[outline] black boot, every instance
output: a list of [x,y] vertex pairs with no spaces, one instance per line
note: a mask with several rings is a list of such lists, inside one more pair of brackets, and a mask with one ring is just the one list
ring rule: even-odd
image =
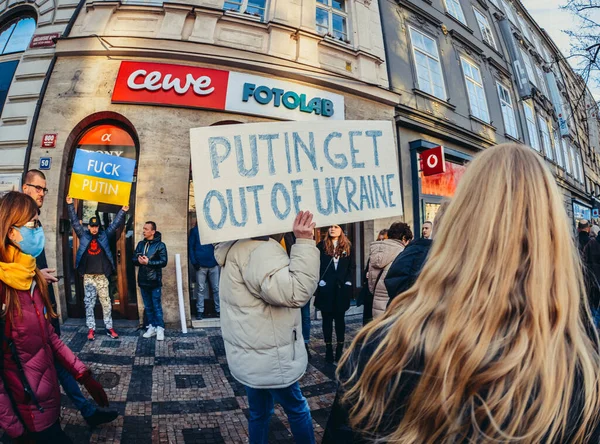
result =
[[308,343],[303,344],[305,345],[306,353],[307,353],[308,361],[311,361],[311,355]]
[[102,424],[111,422],[116,419],[119,415],[118,411],[114,410],[108,410],[97,408],[95,412],[91,416],[84,418],[90,427],[95,427]]
[[326,343],[326,355],[325,359],[327,363],[333,363],[334,361],[333,348],[331,343]]
[[342,356],[343,352],[344,343],[342,342],[338,342],[336,346],[335,359],[334,364],[338,365],[337,364],[340,360]]

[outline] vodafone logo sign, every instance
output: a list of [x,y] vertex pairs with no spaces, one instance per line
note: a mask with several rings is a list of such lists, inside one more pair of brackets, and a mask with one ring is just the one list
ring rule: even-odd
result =
[[422,165],[422,171],[424,176],[429,176],[446,172],[445,165],[445,158],[444,153],[443,146],[438,146],[431,149],[425,151],[421,153]]
[[310,86],[284,80],[253,75],[245,73],[182,65],[125,61],[121,64],[112,95],[112,102],[208,109],[236,112],[286,120],[344,120],[344,96],[317,89]]

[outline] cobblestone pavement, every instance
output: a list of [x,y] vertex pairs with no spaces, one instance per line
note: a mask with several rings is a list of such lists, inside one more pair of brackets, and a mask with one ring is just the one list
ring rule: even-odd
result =
[[[121,443],[125,444],[170,443],[195,444],[248,443],[248,405],[243,386],[232,377],[228,369],[220,328],[191,329],[186,335],[179,332],[167,330],[164,342],[141,338],[142,332],[130,327],[118,329],[120,337],[117,341],[104,336],[104,330],[98,327],[96,341],[87,341],[85,325],[69,321],[62,328],[62,338],[92,370],[94,374],[103,384],[113,407],[119,410],[121,416],[112,423],[91,431],[67,397],[63,395],[62,426],[76,443]],[[320,321],[313,321],[311,347],[312,359],[300,384],[311,409],[317,442],[320,442],[335,393],[334,366],[325,362]],[[294,443],[285,414],[277,404],[270,428],[270,443]],[[350,341],[361,326],[361,316],[348,316],[346,341]]]

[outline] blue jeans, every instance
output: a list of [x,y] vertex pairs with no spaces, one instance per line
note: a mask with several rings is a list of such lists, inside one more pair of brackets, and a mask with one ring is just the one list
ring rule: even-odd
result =
[[301,308],[302,326],[302,334],[304,339],[304,343],[308,345],[310,338],[311,325],[310,312],[311,303],[310,299],[305,306]]
[[271,416],[274,412],[274,400],[282,406],[288,417],[294,439],[297,444],[314,444],[315,440],[311,414],[307,401],[303,396],[298,381],[287,388],[279,389],[256,389],[245,386],[248,398],[249,410],[249,430],[250,444],[268,444],[269,425]]
[[207,281],[210,283],[214,299],[214,304],[216,313],[220,313],[219,285],[220,269],[218,265],[211,268],[205,267],[200,267],[196,272],[196,296],[197,298],[196,303],[197,313],[202,314],[204,313],[204,300],[208,298],[208,292]]
[[59,363],[55,361],[55,367],[59,381],[65,392],[75,406],[81,413],[84,418],[87,418],[93,415],[96,411],[96,406],[84,396],[78,384],[73,376]]
[[160,327],[164,328],[163,312],[161,303],[162,287],[148,288],[150,287],[140,287],[141,292],[147,317],[148,324],[156,327]]

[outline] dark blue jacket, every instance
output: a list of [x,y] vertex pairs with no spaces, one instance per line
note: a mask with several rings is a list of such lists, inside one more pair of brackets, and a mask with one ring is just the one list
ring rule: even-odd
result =
[[201,245],[200,240],[198,227],[196,226],[191,230],[188,242],[190,259],[194,267],[212,268],[218,265],[214,255],[214,244]]
[[[111,269],[105,272],[108,278],[115,268],[115,263],[111,251],[109,241],[109,237],[114,235],[117,230],[124,224],[126,212],[121,209],[107,229],[98,233],[98,242],[106,255],[111,265]],[[68,204],[68,211],[71,223],[74,230],[80,241],[80,244],[76,256],[76,262],[75,266],[78,270],[82,258],[88,247],[93,237],[89,231],[83,228],[78,218],[73,204]]]
[[[162,237],[160,232],[156,231],[153,239],[149,241],[144,239],[138,243],[133,258],[134,266],[139,266],[138,277],[138,285],[141,287],[149,287],[154,288],[162,286],[162,268],[166,267],[168,262],[168,257],[166,245],[161,241]],[[138,256],[147,256],[149,260],[148,265],[143,265],[138,262]]]
[[420,273],[429,252],[432,243],[431,239],[420,238],[409,244],[396,258],[392,264],[384,280],[385,285],[388,293],[389,299],[388,305],[398,295],[409,289],[413,285]]

